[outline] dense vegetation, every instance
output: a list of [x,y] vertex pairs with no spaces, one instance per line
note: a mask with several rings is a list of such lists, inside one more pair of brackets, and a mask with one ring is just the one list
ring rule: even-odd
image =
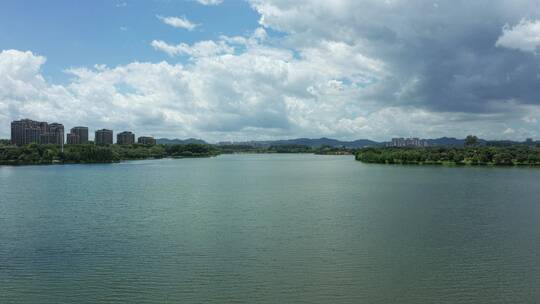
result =
[[288,144],[284,145],[277,145],[269,146],[267,149],[267,153],[314,153],[314,149],[308,146],[303,145],[291,144]]
[[213,147],[209,145],[192,144],[182,145],[141,145],[137,144],[131,145],[117,145],[97,146],[92,144],[84,145],[65,145],[63,153],[59,146],[51,145],[42,145],[32,144],[21,147],[11,146],[4,143],[0,143],[0,164],[18,165],[37,164],[68,163],[108,163],[126,160],[172,157],[204,157],[213,156],[218,154],[217,150]]
[[319,148],[317,148],[314,152],[315,154],[322,155],[348,155],[353,154],[356,150],[354,149],[342,147],[323,146]]
[[368,148],[360,149],[356,154],[356,160],[368,163],[395,164],[436,164],[459,165],[486,165],[505,166],[522,165],[535,166],[540,165],[540,148],[536,146],[519,145],[507,146],[474,146],[470,145],[462,148],[439,147],[421,148]]
[[165,145],[165,157],[204,157],[215,156],[219,154],[219,152],[213,145],[203,144],[192,143],[188,144],[170,145]]

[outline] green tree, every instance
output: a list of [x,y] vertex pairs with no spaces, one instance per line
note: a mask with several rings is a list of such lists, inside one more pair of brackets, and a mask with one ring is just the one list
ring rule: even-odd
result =
[[512,165],[513,163],[511,154],[506,152],[500,152],[502,153],[498,153],[493,156],[493,163],[496,165]]
[[468,135],[465,140],[465,145],[468,146],[474,146],[478,144],[478,140],[477,136],[472,135]]

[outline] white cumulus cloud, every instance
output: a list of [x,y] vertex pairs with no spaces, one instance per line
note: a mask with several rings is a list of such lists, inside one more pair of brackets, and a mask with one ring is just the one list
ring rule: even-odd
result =
[[540,45],[540,20],[534,20],[522,19],[519,23],[514,26],[505,25],[503,28],[503,32],[496,42],[496,46],[519,50],[527,52],[538,52]]
[[205,57],[219,54],[230,53],[234,52],[234,48],[228,45],[223,41],[215,42],[211,40],[206,41],[202,41],[189,45],[185,43],[181,43],[176,45],[171,45],[163,41],[159,40],[154,40],[150,43],[154,48],[154,49],[162,51],[168,54],[169,56],[186,55],[193,57]]
[[192,22],[185,17],[184,16],[180,17],[171,16],[167,17],[157,15],[159,16],[155,16],[164,23],[173,27],[178,28],[182,28],[191,31],[195,29],[199,25]]
[[198,0],[196,1],[203,5],[218,5],[222,3],[224,1],[222,0]]

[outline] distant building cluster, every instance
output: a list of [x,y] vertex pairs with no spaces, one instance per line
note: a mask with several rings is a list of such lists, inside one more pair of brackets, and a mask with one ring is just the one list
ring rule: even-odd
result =
[[[51,123],[36,121],[28,119],[17,120],[11,122],[11,144],[21,146],[33,143],[40,144],[52,144],[56,145],[71,144],[89,144],[89,132],[88,127],[81,126],[73,127],[64,139],[64,126],[59,123]],[[108,145],[113,144],[113,130],[105,129],[95,131],[94,143],[97,145]],[[135,134],[129,131],[125,131],[117,134],[117,144],[124,145],[130,145],[135,143]],[[140,136],[137,141],[138,144],[152,145],[156,144],[156,140],[152,137],[146,136]]]
[[27,119],[11,122],[11,142],[15,145],[25,145],[30,143],[49,144],[54,144],[61,145],[64,141],[64,125],[57,123],[51,123],[35,121]]
[[393,138],[391,142],[387,144],[387,146],[392,147],[427,147],[429,143],[425,140],[417,138]]
[[138,138],[137,143],[139,144],[150,145],[154,145],[156,144],[156,140],[152,137],[144,136],[142,136]]

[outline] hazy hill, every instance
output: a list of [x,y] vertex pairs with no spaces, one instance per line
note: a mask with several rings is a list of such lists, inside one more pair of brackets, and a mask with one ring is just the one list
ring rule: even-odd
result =
[[[232,144],[239,145],[246,145],[256,147],[264,147],[286,145],[299,145],[313,147],[329,146],[334,147],[361,148],[366,147],[384,146],[389,142],[381,142],[365,139],[360,139],[352,141],[344,141],[323,137],[315,139],[307,138],[302,138],[279,140],[257,141],[235,142],[221,142],[217,145],[228,145]],[[460,139],[452,137],[440,137],[442,138],[430,139],[425,139],[430,146],[462,147],[465,143],[465,139]],[[201,144],[208,144],[207,142],[201,139],[190,138],[188,139],[175,139],[161,138],[156,140],[158,144],[188,144],[192,143]],[[491,145],[499,145],[518,144],[521,142],[513,141],[487,141],[483,139],[479,139],[478,141],[480,145],[485,145],[489,143]]]
[[159,144],[171,145],[176,144],[208,144],[204,140],[192,138],[184,139],[185,140],[179,139],[172,139],[164,138],[160,138],[156,140],[158,145]]

